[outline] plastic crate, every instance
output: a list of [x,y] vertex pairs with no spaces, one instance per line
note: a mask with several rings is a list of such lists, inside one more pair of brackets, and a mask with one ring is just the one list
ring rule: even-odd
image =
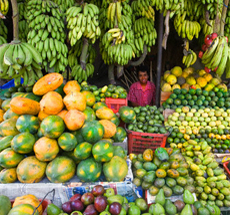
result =
[[[2,86],[0,86],[0,89],[7,89],[11,87],[14,87],[15,86],[14,81],[14,79],[11,80]],[[21,78],[21,84],[25,81],[23,80],[25,79]]]
[[[40,203],[42,201],[42,206],[43,211],[42,215],[47,215],[47,208],[50,203],[51,205],[51,201],[48,199],[44,199],[43,202],[42,199],[39,199]],[[15,200],[11,200],[11,204],[13,205],[14,201]]]
[[127,99],[121,99],[117,98],[119,99],[110,98],[106,98],[105,101],[106,105],[111,109],[112,109],[114,113],[117,113],[119,111],[120,107],[125,106],[127,106]]
[[230,208],[228,207],[220,207],[221,213],[221,215],[229,215],[230,213]]
[[136,132],[128,130],[127,129],[128,143],[128,154],[133,153],[137,154],[142,153],[143,153],[144,150],[148,148],[153,150],[154,152],[156,148],[161,147],[165,147],[168,134],[158,134],[150,133]]
[[228,165],[229,161],[225,162],[224,161],[223,166],[224,168],[227,173],[227,174],[230,179],[230,171],[228,167]]

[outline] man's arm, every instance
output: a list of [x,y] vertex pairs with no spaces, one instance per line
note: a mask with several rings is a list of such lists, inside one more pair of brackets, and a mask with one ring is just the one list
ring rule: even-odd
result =
[[128,95],[127,100],[128,98],[128,103],[129,105],[135,107],[140,105],[137,103],[137,99],[135,93],[135,89],[134,85],[131,85]]

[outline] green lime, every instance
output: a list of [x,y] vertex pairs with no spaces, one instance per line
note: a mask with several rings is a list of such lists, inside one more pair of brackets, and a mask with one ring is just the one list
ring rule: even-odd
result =
[[215,96],[215,92],[214,91],[210,91],[209,94],[210,97],[214,97]]
[[175,105],[181,105],[181,100],[179,99],[175,99],[174,102]]
[[192,99],[192,95],[188,94],[187,93],[185,97],[187,100],[191,100]]
[[47,208],[47,215],[59,215],[62,211],[60,208],[55,205],[55,204],[52,203],[48,205]]
[[196,95],[201,95],[202,94],[202,90],[200,89],[196,89]]
[[181,93],[184,95],[187,94],[188,91],[185,89],[181,89]]
[[167,104],[173,104],[173,99],[172,98],[168,98],[166,101]]
[[174,99],[178,97],[177,96],[175,93],[172,93],[170,96],[170,98]]
[[17,90],[17,88],[15,87],[11,87],[7,90],[12,93],[12,92],[16,92]]
[[205,90],[203,90],[203,94],[204,96],[208,96],[209,94],[209,92]]
[[173,90],[173,94],[174,93],[178,95],[181,94],[181,90],[177,88]]

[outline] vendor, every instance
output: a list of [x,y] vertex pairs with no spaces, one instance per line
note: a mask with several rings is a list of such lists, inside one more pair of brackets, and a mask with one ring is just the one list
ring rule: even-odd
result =
[[148,72],[148,68],[145,66],[141,66],[139,67],[138,68],[138,77],[139,81],[132,84],[129,91],[128,96],[129,105],[134,107],[139,106],[154,105],[155,103],[155,93],[156,89],[155,84],[149,81],[148,82],[149,77]]

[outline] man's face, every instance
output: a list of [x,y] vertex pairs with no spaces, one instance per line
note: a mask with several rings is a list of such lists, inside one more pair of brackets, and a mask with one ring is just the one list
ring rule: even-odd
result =
[[148,78],[149,78],[147,72],[145,71],[139,71],[138,77],[141,84],[147,84]]

